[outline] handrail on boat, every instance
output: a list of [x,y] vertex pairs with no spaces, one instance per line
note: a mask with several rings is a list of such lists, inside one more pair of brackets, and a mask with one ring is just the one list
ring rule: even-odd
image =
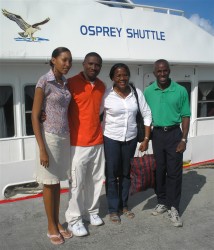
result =
[[16,136],[10,137],[0,138],[0,141],[9,141],[13,140],[28,139],[33,138],[36,136],[34,135],[25,135],[23,136]]
[[154,10],[155,12],[159,12],[169,14],[171,14],[175,13],[181,15],[179,16],[184,16],[184,11],[175,9],[160,7],[145,5],[138,4],[132,3],[126,3],[113,1],[97,0],[96,1],[96,2],[108,5],[121,6],[131,7],[136,8],[134,7],[145,9]]
[[[191,131],[194,137],[195,136],[197,135],[197,128],[198,122],[197,124],[198,121],[209,120],[213,120],[214,118],[213,116],[209,117],[198,117],[191,121],[191,125],[192,129]],[[194,128],[195,125],[195,130]]]

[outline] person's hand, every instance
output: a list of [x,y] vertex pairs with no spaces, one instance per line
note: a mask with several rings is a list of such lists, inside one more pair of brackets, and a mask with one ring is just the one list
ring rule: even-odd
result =
[[186,142],[182,141],[178,144],[178,145],[176,149],[176,152],[181,153],[183,153],[186,149]]
[[49,157],[46,151],[47,150],[40,150],[40,163],[43,167],[48,168],[49,164]]
[[43,123],[46,119],[46,114],[44,110],[41,111],[40,119],[40,123]]
[[148,146],[149,140],[143,140],[145,141],[141,142],[139,149],[139,151],[143,152],[147,150],[148,148]]

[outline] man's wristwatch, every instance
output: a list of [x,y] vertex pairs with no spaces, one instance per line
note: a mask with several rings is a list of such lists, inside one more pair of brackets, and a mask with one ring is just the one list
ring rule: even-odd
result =
[[183,138],[180,140],[184,142],[187,143],[187,139]]

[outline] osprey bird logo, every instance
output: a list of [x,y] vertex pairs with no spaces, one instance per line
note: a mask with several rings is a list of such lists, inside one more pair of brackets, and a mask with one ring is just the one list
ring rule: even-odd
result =
[[32,25],[29,24],[24,21],[20,15],[17,15],[13,13],[11,13],[4,9],[2,9],[2,11],[3,15],[10,19],[10,20],[15,21],[18,25],[24,32],[18,32],[19,35],[24,38],[30,38],[31,41],[33,41],[37,38],[33,37],[33,35],[36,31],[41,30],[39,26],[40,25],[42,25],[48,22],[50,19],[49,17],[44,20],[44,21],[36,23]]

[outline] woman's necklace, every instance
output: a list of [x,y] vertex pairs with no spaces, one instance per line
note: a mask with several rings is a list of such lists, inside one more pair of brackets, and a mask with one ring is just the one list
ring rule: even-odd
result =
[[54,74],[57,84],[58,83],[63,86],[64,84],[62,77],[58,77]]
[[61,79],[56,79],[56,81],[62,85],[63,85],[63,80]]
[[127,85],[127,87],[124,91],[124,92],[119,91],[116,87],[113,88],[116,93],[121,97],[124,99],[130,94],[130,89]]

